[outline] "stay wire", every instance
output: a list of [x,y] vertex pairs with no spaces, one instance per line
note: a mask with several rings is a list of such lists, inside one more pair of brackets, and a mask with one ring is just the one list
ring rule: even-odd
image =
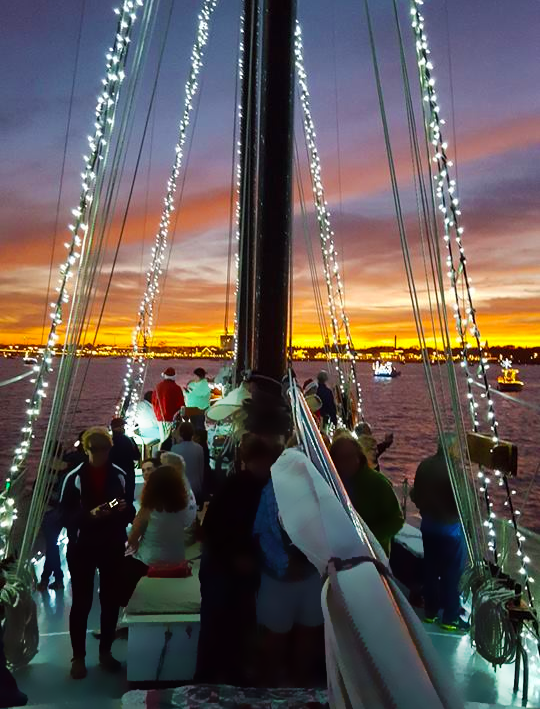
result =
[[[162,41],[156,72],[140,144],[128,195],[111,267],[107,283],[105,290],[92,344],[92,351],[94,351],[102,321],[117,263],[121,244],[123,240],[129,212],[147,135],[158,86],[164,56],[168,38],[174,6],[173,1],[170,4],[166,27]],[[80,392],[82,392],[88,374],[91,358],[89,356],[83,379],[80,386]]]
[[[239,110],[238,101],[240,78],[240,71],[235,71],[235,87],[233,117],[233,132],[232,161],[230,185],[229,228],[227,259],[226,288],[225,312],[224,317],[224,334],[228,335],[230,300],[231,278],[232,266],[234,233],[236,229],[235,222],[235,204],[237,161],[238,122]],[[237,37],[237,66],[240,67],[240,52],[242,19],[239,23]]]
[[[376,83],[379,105],[389,169],[394,203],[407,280],[413,308],[413,313],[420,342],[428,389],[437,426],[441,436],[444,431],[431,376],[426,358],[425,337],[423,325],[420,315],[420,309],[408,245],[395,165],[389,131],[377,53],[369,4],[369,0],[364,0],[371,53]],[[473,560],[483,557],[477,546],[477,538],[471,527],[471,518],[464,518],[463,509],[459,507],[460,515],[464,524],[465,537],[470,557]],[[452,462],[445,447],[445,455],[448,465],[452,470]],[[451,479],[455,494],[459,497],[459,491],[455,486],[455,479],[452,474]],[[460,452],[463,460],[464,449],[460,445]],[[460,422],[456,419],[456,425],[459,431]],[[463,438],[463,434],[457,438],[460,442]],[[447,366],[452,369],[450,361]]]
[[64,181],[70,130],[72,118],[75,90],[82,40],[82,33],[84,22],[86,4],[86,0],[82,0],[76,48],[74,67],[73,71],[66,127],[65,133],[58,194],[56,208],[54,231],[52,240],[46,298],[40,342],[43,346],[43,341],[46,323],[49,310],[49,301],[56,243],[58,236],[58,232],[59,220]]

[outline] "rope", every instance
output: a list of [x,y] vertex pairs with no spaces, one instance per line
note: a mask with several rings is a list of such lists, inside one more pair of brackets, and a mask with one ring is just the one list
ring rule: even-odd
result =
[[236,162],[236,158],[238,151],[237,142],[238,138],[239,108],[238,99],[240,80],[240,62],[243,26],[241,21],[238,26],[237,47],[237,63],[239,70],[235,72],[235,87],[233,117],[233,132],[232,159],[230,187],[229,222],[229,229],[227,259],[226,288],[226,295],[224,321],[224,334],[228,335],[230,300],[231,279],[233,252],[233,241],[236,229],[235,220],[235,187],[237,167]]
[[32,369],[28,371],[4,381],[0,382],[0,387],[2,387],[7,386],[23,379],[29,376],[34,374],[34,373],[33,369]]
[[45,304],[40,341],[44,345],[43,340],[49,307],[49,301],[55,250],[58,233],[58,229],[61,203],[69,138],[76,81],[78,71],[83,25],[85,12],[86,0],[82,0],[75,56],[67,118],[62,159],[58,194],[56,208],[55,222],[51,249],[48,279]]
[[[368,0],[364,0],[371,53],[375,77],[385,144],[390,174],[393,198],[400,240],[417,333],[420,340],[426,380],[439,435],[443,441],[445,429],[435,392],[431,371],[426,355],[427,350],[424,330],[410,255],[391,143],[383,93],[370,9]],[[470,559],[477,567],[483,559],[483,548],[481,532],[482,528],[476,497],[471,495],[467,482],[469,477],[470,463],[461,414],[459,397],[453,364],[450,359],[447,366],[450,386],[452,393],[452,405],[455,422],[458,434],[460,470],[456,470],[456,465],[450,456],[446,445],[444,445],[445,456],[449,470],[454,493],[460,502],[459,509]],[[458,485],[458,474],[462,481],[463,485]],[[442,299],[444,291],[440,292]],[[440,323],[443,328],[446,323]]]

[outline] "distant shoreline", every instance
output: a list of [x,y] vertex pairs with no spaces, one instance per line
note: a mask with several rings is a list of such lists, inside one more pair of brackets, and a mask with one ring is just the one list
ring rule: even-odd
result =
[[[167,360],[171,359],[228,361],[234,357],[231,350],[215,346],[192,346],[178,348],[158,347],[150,348],[146,355],[148,359]],[[501,359],[510,359],[514,364],[540,365],[540,346],[534,347],[494,346],[481,353],[471,348],[468,353],[471,362],[479,361],[481,355],[494,365]],[[399,364],[422,363],[422,353],[418,347],[398,348],[387,346],[375,346],[368,348],[355,350],[354,355],[357,362],[373,363],[377,360],[389,360]],[[130,348],[99,345],[94,348],[86,345],[76,352],[78,358],[102,358],[125,359],[133,355]],[[5,359],[38,358],[41,348],[37,346],[16,345],[0,346],[0,360]],[[322,347],[293,347],[293,361],[326,362],[329,355]],[[432,364],[439,362],[443,363],[447,360],[441,351],[437,352],[432,348],[428,348],[427,352]],[[350,356],[342,349],[333,348],[330,355],[346,360]],[[458,361],[462,358],[459,349],[455,348],[452,352],[453,361]],[[58,357],[61,353],[61,347],[52,354]]]

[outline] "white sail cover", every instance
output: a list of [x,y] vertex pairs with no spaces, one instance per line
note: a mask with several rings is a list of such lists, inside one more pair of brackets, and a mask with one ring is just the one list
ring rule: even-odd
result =
[[[386,573],[387,561],[380,547],[358,517],[353,521],[331,487],[303,452],[298,449],[290,449],[285,451],[272,468],[272,478],[282,523],[291,540],[327,578],[323,586],[322,601],[325,625],[328,682],[330,705],[335,708],[374,709],[382,708],[403,709],[456,709],[465,705],[447,680],[448,672],[443,671],[421,623],[394,581]],[[351,559],[355,557],[378,558],[377,564],[366,561],[337,572],[330,559]]]

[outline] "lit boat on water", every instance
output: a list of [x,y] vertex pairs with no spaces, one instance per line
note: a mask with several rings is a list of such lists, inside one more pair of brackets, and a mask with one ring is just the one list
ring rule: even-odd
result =
[[38,363],[38,362],[37,358],[30,356],[28,351],[26,351],[23,360],[24,365],[28,366],[32,366]]
[[382,378],[394,378],[400,376],[401,372],[397,370],[394,366],[392,362],[380,362],[378,359],[373,365],[373,373],[375,377]]
[[511,367],[505,367],[497,380],[497,387],[499,391],[506,392],[514,392],[521,391],[525,383],[518,379],[519,370]]

